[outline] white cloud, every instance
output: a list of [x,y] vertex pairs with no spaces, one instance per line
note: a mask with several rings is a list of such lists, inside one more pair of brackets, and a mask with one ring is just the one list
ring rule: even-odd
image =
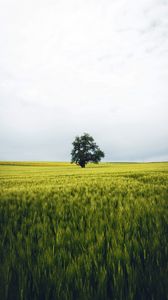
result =
[[0,152],[0,159],[24,159],[65,160],[69,159],[70,143],[74,136],[85,131],[90,132],[106,151],[108,160],[148,160],[153,157],[168,159],[168,143],[167,108],[168,88],[167,84],[168,72],[168,2],[163,0],[143,0],[136,2],[132,0],[94,0],[86,1],[74,0],[42,1],[0,0],[0,102],[1,106],[0,119],[0,138],[3,145]]

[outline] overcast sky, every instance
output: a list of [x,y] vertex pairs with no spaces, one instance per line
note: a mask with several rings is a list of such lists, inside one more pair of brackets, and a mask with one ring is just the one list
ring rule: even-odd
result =
[[168,0],[28,0],[0,0],[0,160],[36,160],[59,161],[70,160],[71,144],[75,136],[86,132],[90,133],[106,155],[105,161],[153,161],[168,160]]

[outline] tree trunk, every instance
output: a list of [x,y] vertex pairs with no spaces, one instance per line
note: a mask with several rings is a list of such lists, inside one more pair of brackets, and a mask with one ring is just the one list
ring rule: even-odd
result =
[[80,162],[80,166],[83,168],[85,168],[85,162],[81,161],[83,162]]

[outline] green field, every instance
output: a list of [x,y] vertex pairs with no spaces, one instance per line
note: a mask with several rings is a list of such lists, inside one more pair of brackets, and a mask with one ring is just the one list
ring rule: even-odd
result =
[[73,300],[136,299],[167,299],[168,293],[168,163],[129,164],[111,163],[102,163],[98,165],[88,165],[85,169],[66,163],[30,163],[0,162],[0,299],[23,300],[46,299]]

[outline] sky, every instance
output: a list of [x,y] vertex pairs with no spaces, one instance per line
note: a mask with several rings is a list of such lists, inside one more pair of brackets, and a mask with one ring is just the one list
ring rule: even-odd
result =
[[163,161],[168,160],[168,0],[28,0],[0,0],[0,160],[69,161],[74,137],[86,132],[93,136],[96,142],[105,153],[105,161]]

